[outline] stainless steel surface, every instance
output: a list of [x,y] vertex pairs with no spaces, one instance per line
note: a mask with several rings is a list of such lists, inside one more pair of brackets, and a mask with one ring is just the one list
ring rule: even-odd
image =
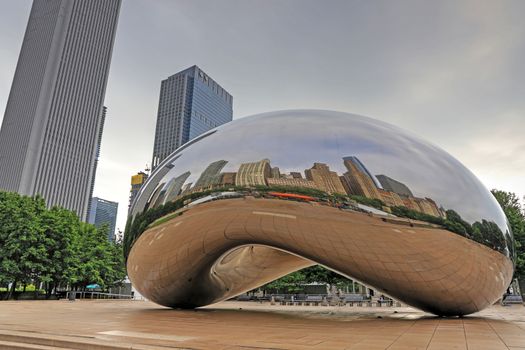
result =
[[360,116],[328,111],[297,110],[269,113],[237,120],[207,133],[181,147],[159,166],[142,189],[132,207],[132,220],[126,230],[125,243],[128,253],[128,274],[140,293],[159,304],[176,307],[197,307],[229,298],[298,269],[317,263],[376,288],[411,305],[442,315],[463,315],[482,309],[500,297],[512,278],[514,253],[512,236],[503,212],[488,190],[462,164],[442,150],[391,125]]

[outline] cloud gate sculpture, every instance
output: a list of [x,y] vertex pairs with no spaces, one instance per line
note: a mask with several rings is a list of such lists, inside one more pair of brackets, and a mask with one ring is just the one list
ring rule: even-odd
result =
[[156,168],[133,203],[125,235],[128,275],[138,291],[147,298],[161,305],[187,308],[203,306],[233,297],[302,268],[319,264],[413,306],[438,315],[465,315],[482,309],[496,301],[508,287],[513,274],[514,249],[512,235],[503,212],[489,191],[458,161],[442,150],[394,126],[365,117],[338,112],[311,110],[295,110],[269,113],[236,120],[206,133],[179,148]]

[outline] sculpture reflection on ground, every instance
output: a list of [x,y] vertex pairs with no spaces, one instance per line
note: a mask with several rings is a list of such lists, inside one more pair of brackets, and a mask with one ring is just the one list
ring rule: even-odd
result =
[[[463,314],[478,310],[492,302],[504,291],[512,276],[513,241],[503,213],[491,195],[468,170],[446,153],[392,126],[363,117],[327,111],[284,111],[238,120],[214,130],[179,148],[155,171],[142,189],[132,208],[125,235],[125,247],[130,277],[143,294],[162,304],[173,306],[198,306],[228,298],[312,263],[301,256],[374,286],[408,303],[442,314]],[[309,236],[313,240],[306,249],[297,251],[294,245],[280,241],[266,242],[257,232],[235,244],[225,236],[212,257],[187,256],[184,262],[179,259],[176,264],[198,265],[190,286],[178,286],[188,292],[173,291],[179,277],[173,272],[183,267],[167,266],[169,258],[156,254],[149,245],[140,244],[140,253],[136,245],[144,233],[154,232],[161,227],[179,240],[186,235],[193,235],[202,247],[210,237],[197,221],[184,232],[170,225],[198,208],[210,207],[213,202],[234,203],[247,199],[253,206],[282,203],[289,211],[331,208],[319,222],[351,219],[352,225],[373,219],[376,223],[366,229],[371,237],[386,227],[405,226],[422,235],[432,232],[429,243],[437,232],[452,232],[471,243],[462,247],[470,251],[456,251],[458,261],[474,252],[494,261],[482,261],[487,265],[481,273],[487,273],[487,292],[478,299],[462,285],[444,288],[444,282],[433,285],[443,296],[433,301],[427,296],[396,289],[395,279],[380,255],[375,259],[383,262],[381,278],[367,277],[366,266],[336,268],[337,263],[315,251],[315,243],[322,239],[334,239],[331,233],[320,230]],[[261,278],[232,277],[222,269],[222,279],[213,268],[227,251],[244,250],[247,244],[266,245],[236,263],[249,270],[253,257],[262,252],[268,257],[276,254],[265,251],[276,249],[294,254],[267,276],[256,269]],[[449,264],[439,260],[427,270],[413,266],[404,270],[404,281],[407,274],[415,272],[425,275],[432,269],[435,276]],[[398,255],[410,261],[414,249],[408,240]],[[157,266],[137,274],[146,256],[156,256],[151,263]],[[170,279],[172,286],[160,291],[153,281],[160,279]],[[465,265],[447,268],[449,280],[457,272],[463,274]],[[482,244],[498,254],[499,258],[481,249]],[[399,238],[391,235],[384,238],[392,244]],[[211,271],[221,282],[209,280]],[[418,249],[434,248],[419,242]],[[342,249],[349,249],[344,242],[337,240]],[[168,277],[159,275],[163,266]],[[179,254],[175,245],[170,254]],[[217,223],[217,231],[226,229]],[[149,278],[147,286],[140,279]],[[349,254],[348,263],[355,260]],[[423,276],[428,286],[433,284]],[[293,202],[303,204],[290,207]],[[466,305],[457,305],[462,299]]]

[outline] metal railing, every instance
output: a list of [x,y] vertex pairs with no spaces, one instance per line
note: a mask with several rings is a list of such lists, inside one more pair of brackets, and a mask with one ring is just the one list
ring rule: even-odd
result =
[[66,298],[70,300],[79,299],[132,299],[132,295],[126,294],[107,293],[103,292],[81,291],[68,291],[66,294]]

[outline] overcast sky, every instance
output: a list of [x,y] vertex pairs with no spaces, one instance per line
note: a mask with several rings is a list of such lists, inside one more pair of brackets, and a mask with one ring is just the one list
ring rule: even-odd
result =
[[[175,0],[123,0],[105,101],[108,110],[94,195],[119,202],[118,227],[123,230],[126,217],[131,175],[142,169],[151,161],[158,100],[161,80],[196,63],[234,96],[234,119],[258,113],[282,109],[301,108],[329,109],[365,115],[391,123],[415,133],[445,149],[473,171],[488,188],[497,188],[525,195],[525,20],[525,1],[438,1],[264,0],[179,1]],[[0,0],[0,121],[3,115],[31,5],[29,0]]]

